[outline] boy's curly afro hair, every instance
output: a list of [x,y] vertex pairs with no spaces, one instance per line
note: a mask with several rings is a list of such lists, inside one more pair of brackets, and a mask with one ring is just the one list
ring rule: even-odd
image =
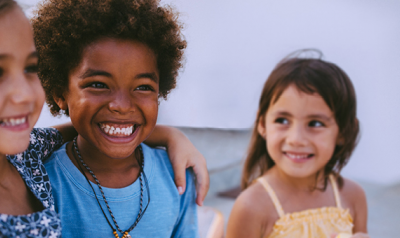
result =
[[59,115],[61,110],[53,99],[54,95],[62,96],[63,91],[68,90],[68,82],[69,72],[80,64],[84,48],[94,41],[107,37],[121,39],[135,40],[145,44],[152,49],[157,57],[157,61],[160,78],[159,87],[159,96],[166,98],[167,94],[175,87],[179,68],[182,66],[181,62],[186,43],[181,34],[181,26],[177,19],[178,15],[170,6],[161,7],[158,0],[47,0],[39,6],[38,12],[32,20],[35,42],[39,57],[39,76],[46,93],[46,100],[53,115]]

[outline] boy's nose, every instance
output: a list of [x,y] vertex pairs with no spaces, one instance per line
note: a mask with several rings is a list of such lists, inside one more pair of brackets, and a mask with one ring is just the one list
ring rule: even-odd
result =
[[307,139],[306,132],[305,128],[304,128],[299,125],[293,125],[288,132],[286,140],[288,144],[295,147],[299,147],[307,145],[308,140]]
[[110,101],[109,105],[109,109],[114,112],[117,112],[123,114],[135,111],[135,105],[133,101],[132,95],[126,90],[119,90],[114,93],[114,98]]

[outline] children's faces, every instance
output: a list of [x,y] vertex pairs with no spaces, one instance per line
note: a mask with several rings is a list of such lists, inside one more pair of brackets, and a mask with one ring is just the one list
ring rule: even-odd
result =
[[17,7],[11,10],[0,17],[0,154],[15,154],[26,150],[30,139],[30,133],[40,114],[44,101],[45,97],[43,89],[37,75],[37,57],[33,39],[33,32],[29,22],[22,11]]
[[158,108],[159,78],[156,57],[152,50],[144,44],[135,41],[104,38],[93,43],[84,50],[80,64],[70,72],[68,89],[61,98],[55,98],[61,109],[68,109],[72,123],[79,134],[78,145],[84,155],[84,151],[91,151],[91,156],[105,156],[109,158],[126,158],[132,154],[136,147],[150,135],[156,123]]
[[266,139],[268,153],[276,164],[276,167],[291,177],[304,178],[314,176],[319,170],[323,169],[332,156],[338,139],[339,129],[334,117],[333,113],[320,95],[316,93],[312,94],[307,94],[299,90],[292,84],[286,89],[275,103],[272,101],[268,111],[260,121],[258,128],[259,134]]

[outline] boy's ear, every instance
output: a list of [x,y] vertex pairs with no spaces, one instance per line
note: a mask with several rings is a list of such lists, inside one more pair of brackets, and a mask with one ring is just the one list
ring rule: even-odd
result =
[[259,134],[262,138],[266,139],[266,131],[265,116],[260,116],[260,117],[258,121],[257,130]]
[[55,93],[53,94],[53,98],[56,103],[60,108],[61,109],[65,111],[68,109],[68,105],[64,97],[65,96],[60,96]]

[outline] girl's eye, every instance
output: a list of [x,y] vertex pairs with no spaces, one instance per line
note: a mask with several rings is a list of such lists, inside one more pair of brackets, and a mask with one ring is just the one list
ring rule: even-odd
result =
[[277,118],[275,121],[275,123],[284,124],[285,125],[289,124],[289,121],[285,118]]
[[107,88],[108,88],[106,84],[98,82],[94,82],[95,83],[91,83],[89,86],[89,87],[102,89]]
[[135,89],[142,91],[152,91],[153,89],[151,86],[147,85],[141,85],[139,86]]
[[24,70],[25,75],[26,74],[33,73],[37,73],[38,71],[38,67],[35,63],[34,65],[27,66]]
[[318,121],[314,121],[316,120],[309,122],[309,126],[312,127],[321,127],[325,126],[322,122]]
[[4,71],[1,67],[0,69],[0,77],[2,77],[4,72]]

